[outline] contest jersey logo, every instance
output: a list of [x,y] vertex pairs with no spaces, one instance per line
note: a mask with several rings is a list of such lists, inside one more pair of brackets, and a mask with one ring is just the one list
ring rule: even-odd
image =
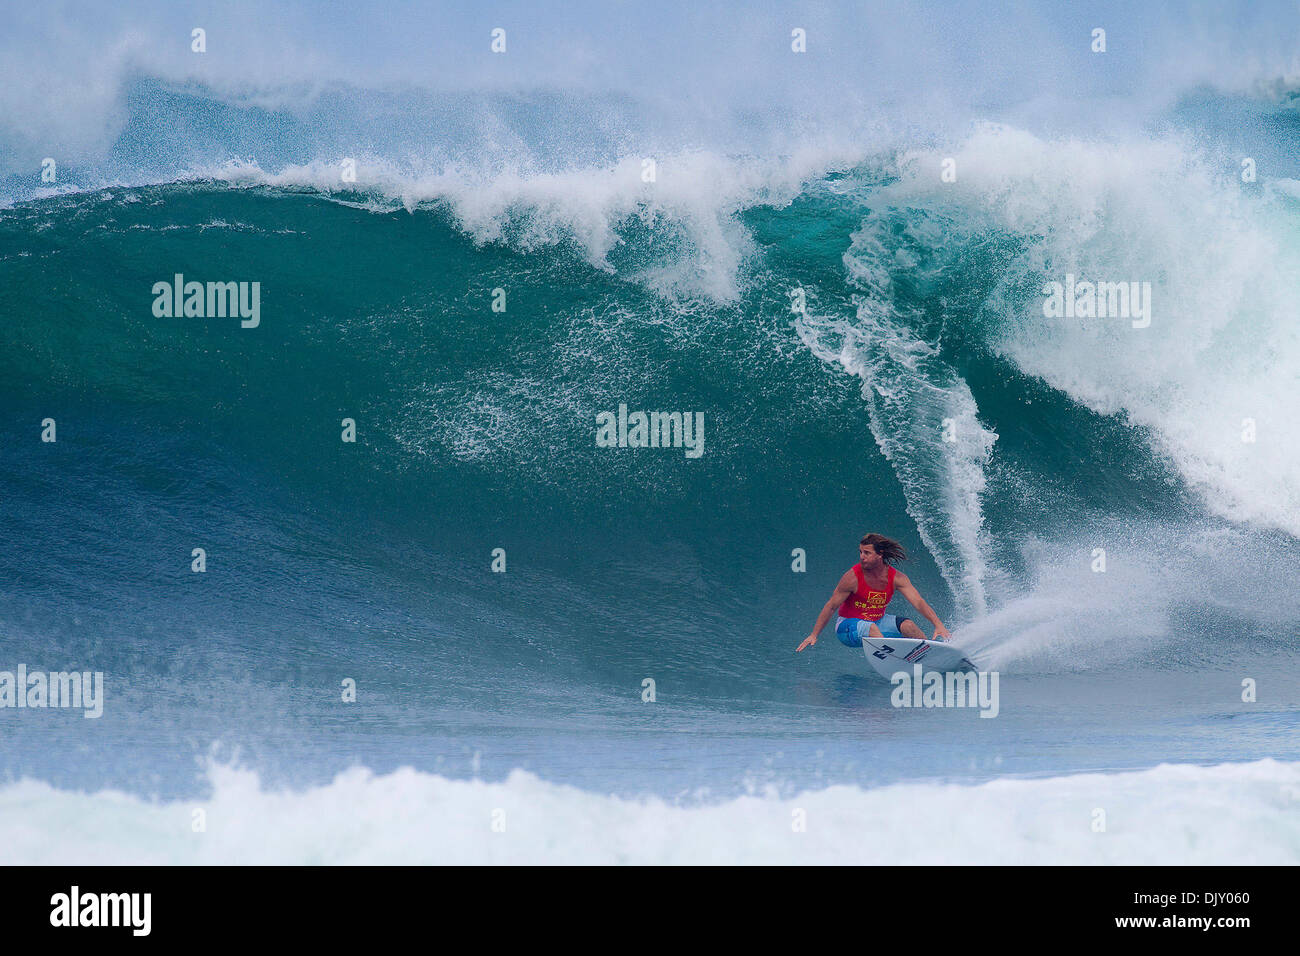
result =
[[886,593],[882,591],[868,591],[865,600],[853,600],[853,606],[864,611],[871,611],[883,609],[887,603],[886,597]]

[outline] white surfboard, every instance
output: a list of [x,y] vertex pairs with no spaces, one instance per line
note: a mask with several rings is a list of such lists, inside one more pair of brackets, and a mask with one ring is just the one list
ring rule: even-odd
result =
[[881,676],[888,680],[897,672],[902,671],[912,675],[914,665],[920,665],[923,669],[943,672],[977,670],[966,652],[950,643],[906,638],[870,638],[862,640],[866,659]]

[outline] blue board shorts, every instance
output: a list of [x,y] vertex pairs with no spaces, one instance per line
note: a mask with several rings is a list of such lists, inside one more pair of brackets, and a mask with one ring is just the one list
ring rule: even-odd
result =
[[[839,617],[837,622],[836,635],[844,646],[861,649],[863,637],[869,636],[871,622],[860,619]],[[903,638],[899,625],[909,618],[886,614],[876,623],[883,637]]]

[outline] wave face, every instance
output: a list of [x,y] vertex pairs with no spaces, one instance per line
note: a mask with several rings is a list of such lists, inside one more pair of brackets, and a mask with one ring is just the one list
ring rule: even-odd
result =
[[[1221,36],[1223,64],[1243,45],[1260,52],[1252,73],[1153,43],[1132,87],[1077,69],[1026,101],[1005,74],[971,76],[964,11],[911,64],[836,51],[776,91],[727,79],[727,54],[693,95],[715,112],[679,109],[675,75],[657,95],[637,90],[656,65],[654,29],[621,84],[605,49],[592,45],[588,84],[523,55],[515,78],[486,79],[467,61],[462,84],[426,89],[403,54],[367,84],[368,31],[310,57],[252,58],[240,85],[221,80],[220,57],[190,67],[143,34],[124,34],[79,69],[101,77],[83,101],[37,116],[14,84],[0,95],[0,306],[11,319],[0,355],[0,536],[0,665],[103,670],[109,695],[102,721],[26,713],[13,718],[7,762],[5,799],[118,788],[177,801],[216,785],[194,768],[216,746],[290,803],[397,786],[457,801],[464,785],[503,794],[572,783],[635,832],[643,813],[616,800],[741,799],[754,781],[788,800],[806,788],[848,787],[825,807],[913,783],[946,800],[940,781],[1300,757],[1295,730],[1300,551],[1300,344],[1294,296],[1300,274],[1298,126],[1286,30],[1245,21]],[[898,538],[911,554],[905,570],[980,666],[1002,671],[1006,701],[998,721],[902,713],[833,636],[797,659],[792,653],[868,530]],[[702,416],[703,450],[600,447],[596,422],[620,409]],[[259,319],[156,315],[156,284],[257,282]],[[1137,319],[1047,309],[1045,290],[1064,283],[1132,283],[1150,310]],[[1078,97],[1111,104],[1102,127],[1069,121]],[[1153,36],[1161,15],[1115,10],[1116,24]],[[1251,763],[1235,796],[1267,803],[1248,781],[1291,773]],[[1158,774],[1190,774],[1213,804],[1218,771],[1186,767]],[[896,92],[878,111],[861,108],[868,79]],[[849,60],[896,66],[893,79],[851,72]],[[352,765],[405,776],[330,781]],[[58,154],[53,182],[36,176],[46,153]],[[1241,699],[1245,679],[1262,682],[1258,702]],[[301,24],[306,46],[331,24]],[[717,52],[690,41],[684,59]]]

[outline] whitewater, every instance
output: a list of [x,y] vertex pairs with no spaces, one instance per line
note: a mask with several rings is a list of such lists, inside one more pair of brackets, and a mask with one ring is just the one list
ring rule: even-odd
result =
[[[505,782],[455,781],[407,769],[380,777],[360,769],[341,774],[328,785],[295,794],[263,790],[251,772],[213,768],[211,795],[200,803],[150,803],[120,792],[66,793],[31,781],[0,791],[0,840],[12,860],[35,864],[227,865],[614,864],[709,865],[721,863],[798,865],[1157,864],[1172,858],[1188,864],[1291,864],[1300,852],[1300,823],[1293,807],[1300,791],[1300,764],[1261,763],[1203,768],[1160,766],[1147,771],[1038,780],[1005,779],[976,786],[910,784],[866,790],[838,785],[786,799],[757,793],[722,802],[683,806],[652,799],[628,800],[589,794],[516,771]],[[926,828],[903,825],[887,812],[897,807],[924,808]],[[979,818],[979,828],[959,823]]]

